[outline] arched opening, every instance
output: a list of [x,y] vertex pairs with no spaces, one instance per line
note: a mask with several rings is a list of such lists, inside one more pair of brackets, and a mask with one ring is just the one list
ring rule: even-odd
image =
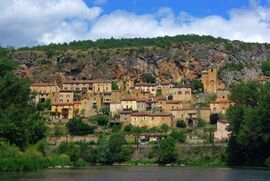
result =
[[189,128],[193,128],[193,120],[192,119],[188,119],[188,126]]

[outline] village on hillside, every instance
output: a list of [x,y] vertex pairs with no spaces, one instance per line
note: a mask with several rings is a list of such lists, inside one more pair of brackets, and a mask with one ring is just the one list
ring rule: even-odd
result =
[[[226,141],[230,134],[227,130],[228,122],[224,119],[224,115],[229,107],[234,105],[235,100],[229,100],[229,90],[226,90],[223,82],[218,79],[218,68],[212,64],[207,70],[203,71],[200,81],[203,85],[203,89],[201,93],[193,91],[191,85],[175,85],[169,82],[151,83],[142,82],[136,83],[131,80],[118,81],[98,80],[69,80],[62,82],[62,85],[41,83],[33,83],[30,87],[35,96],[35,102],[50,102],[50,108],[47,113],[51,120],[48,127],[53,127],[61,123],[65,123],[70,119],[74,117],[88,118],[95,115],[99,114],[103,111],[108,111],[110,116],[109,124],[120,124],[124,127],[130,125],[135,127],[157,128],[165,125],[169,128],[179,127],[179,125],[193,131],[187,139],[193,143],[201,143],[205,141],[200,139],[194,133],[194,129],[199,126],[206,123],[214,122],[218,127],[213,132],[215,142]],[[155,141],[157,136],[151,134]]]

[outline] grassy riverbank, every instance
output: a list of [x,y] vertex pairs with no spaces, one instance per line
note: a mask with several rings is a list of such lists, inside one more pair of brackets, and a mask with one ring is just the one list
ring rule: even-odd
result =
[[[157,147],[155,146],[148,150],[138,149],[139,150],[133,148],[128,145],[122,145],[117,158],[113,162],[109,151],[108,155],[102,151],[107,150],[105,143],[100,143],[96,145],[91,145],[93,144],[83,142],[77,143],[62,143],[58,146],[54,145],[49,145],[45,140],[33,145],[24,150],[21,150],[17,147],[0,141],[0,172],[22,172],[33,171],[48,168],[59,168],[80,167],[84,167],[92,165],[157,165],[190,166],[213,167],[222,167],[227,166],[223,160],[224,147],[209,147],[204,146],[198,147],[184,147],[178,150],[176,159],[170,163],[161,163],[157,151]],[[136,159],[135,155],[139,154],[140,151],[145,152],[142,158]],[[110,149],[115,148],[115,144],[114,143]]]

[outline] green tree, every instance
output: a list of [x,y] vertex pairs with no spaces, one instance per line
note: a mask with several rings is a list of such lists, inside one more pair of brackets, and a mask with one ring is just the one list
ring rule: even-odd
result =
[[104,116],[105,115],[109,116],[110,114],[110,107],[108,106],[103,106],[100,110],[100,114],[101,112]]
[[143,74],[142,77],[143,81],[147,82],[148,83],[155,83],[156,82],[156,78],[150,73],[145,73],[147,74]]
[[186,136],[183,131],[178,131],[174,129],[171,134],[170,136],[175,139],[176,142],[180,143],[184,143],[186,140]]
[[124,127],[124,131],[129,133],[133,130],[133,126],[134,125],[130,124]]
[[227,117],[230,124],[229,129],[232,133],[229,142],[227,151],[228,153],[228,162],[230,165],[255,166],[265,166],[267,158],[269,157],[270,149],[270,132],[269,119],[270,115],[269,111],[270,107],[270,83],[268,82],[264,84],[259,84],[251,82],[246,82],[233,86],[231,93],[231,99],[237,100],[236,105],[228,109],[227,113]]
[[115,162],[121,162],[126,161],[131,158],[130,157],[133,152],[134,151],[132,147],[125,146],[126,142],[124,134],[121,132],[113,132],[109,139],[104,136],[105,135],[100,136],[97,145],[97,159],[99,163],[107,164],[111,164]]
[[267,76],[270,76],[270,60],[268,60],[263,62],[262,61],[261,67],[263,74]]
[[160,143],[159,147],[158,148],[158,163],[163,164],[172,163],[176,162],[176,161],[178,157],[178,149],[177,149],[175,140],[173,138],[169,137],[170,138],[163,139]]
[[192,83],[191,87],[193,95],[194,94],[196,94],[204,92],[203,82],[202,84],[201,80],[194,80]]
[[109,118],[109,116],[100,114],[94,116],[93,115],[90,119],[94,121],[99,125],[103,126],[108,124]]
[[75,117],[71,119],[67,122],[66,126],[68,129],[68,130],[71,135],[82,135],[91,134],[93,133],[95,128],[96,128],[95,126],[91,126],[83,122],[81,118],[77,117]]
[[167,124],[162,124],[160,128],[163,133],[167,133],[169,130],[169,128]]
[[59,154],[65,154],[69,156],[71,161],[74,163],[75,162],[80,159],[80,148],[73,143],[63,142],[61,142],[56,151]]
[[119,88],[117,82],[113,82],[112,85],[112,90],[119,90]]
[[21,148],[25,148],[29,144],[33,144],[40,140],[40,139],[44,138],[46,129],[45,123],[46,121],[40,114],[37,110],[35,104],[32,102],[30,94],[29,83],[27,80],[17,77],[13,74],[11,70],[15,67],[10,61],[1,59],[0,62],[0,136],[8,141],[12,144],[15,144]]
[[198,118],[197,123],[197,127],[204,127],[206,125],[206,121],[200,118]]
[[186,128],[186,122],[183,120],[177,120],[176,125],[176,127],[181,128]]

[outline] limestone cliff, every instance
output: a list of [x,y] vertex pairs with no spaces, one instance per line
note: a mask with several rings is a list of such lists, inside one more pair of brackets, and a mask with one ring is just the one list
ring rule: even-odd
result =
[[257,77],[261,74],[260,63],[270,58],[270,46],[266,44],[245,43],[237,41],[233,41],[228,43],[218,42],[203,43],[193,42],[191,43],[187,42],[175,43],[164,48],[150,46],[142,48],[123,48],[101,49],[81,49],[58,51],[52,55],[48,55],[45,51],[27,50],[17,50],[9,55],[10,59],[19,63],[17,74],[31,79],[37,82],[60,82],[65,79],[127,79],[140,80],[143,74],[149,72],[155,75],[161,81],[166,81],[179,82],[182,80],[192,81],[192,80],[200,77],[202,70],[206,69],[211,64],[215,64],[221,67],[219,74],[220,79],[224,81],[227,85],[233,82]]

